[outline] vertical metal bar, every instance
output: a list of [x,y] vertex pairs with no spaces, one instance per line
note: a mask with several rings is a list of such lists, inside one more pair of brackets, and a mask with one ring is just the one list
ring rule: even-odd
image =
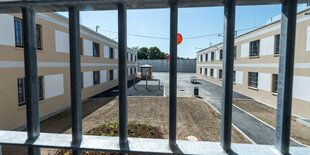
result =
[[[69,24],[70,46],[70,76],[71,98],[71,105],[72,127],[72,143],[78,144],[81,142],[82,136],[82,115],[81,94],[81,72],[80,51],[80,31],[79,14],[79,10],[77,7],[73,6],[69,6]],[[73,150],[73,155],[78,155],[82,154],[82,150]]]
[[289,154],[290,132],[291,113],[292,97],[292,90],[294,70],[294,60],[295,38],[296,20],[297,0],[287,0],[282,3],[282,14],[281,23],[280,46],[280,50],[278,82],[278,87],[277,110],[276,133],[275,142],[275,146],[281,153],[285,154]]
[[225,0],[224,3],[224,27],[223,50],[224,54],[223,61],[223,68],[222,91],[222,95],[221,128],[221,139],[220,143],[223,148],[226,152],[230,152],[231,150],[231,143],[232,109],[232,104],[233,82],[233,67],[234,61],[233,57],[234,45],[235,18],[235,0]]
[[[26,93],[27,119],[27,124],[28,140],[34,140],[39,137],[40,133],[40,123],[38,99],[38,80],[37,57],[37,48],[36,31],[36,27],[35,12],[30,8],[22,8],[23,23],[23,27],[24,55],[26,87],[25,95]],[[28,147],[28,154],[32,155],[36,155],[40,154],[40,148],[36,147]]]
[[177,106],[177,45],[178,17],[178,5],[177,0],[174,0],[170,2],[170,56],[169,85],[169,146],[172,147],[176,147],[176,124],[177,118],[176,120]]
[[127,134],[128,134],[127,128],[128,118],[127,93],[127,71],[128,73],[127,66],[127,57],[126,59],[127,53],[127,10],[125,4],[119,2],[118,7],[118,34],[119,42],[118,46],[119,50],[119,59],[118,63],[119,69],[119,128],[120,132],[119,135],[119,139],[120,147],[126,147],[128,144],[128,138]]

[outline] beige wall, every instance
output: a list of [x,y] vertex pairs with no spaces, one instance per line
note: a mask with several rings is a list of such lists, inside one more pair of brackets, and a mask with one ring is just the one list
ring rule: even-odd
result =
[[[40,117],[46,116],[64,108],[70,106],[70,79],[69,58],[69,53],[64,53],[56,52],[55,43],[55,30],[62,31],[68,33],[68,28],[41,18],[42,17],[36,17],[37,24],[41,24],[41,30],[42,50],[38,50],[37,55],[39,64],[49,62],[50,64],[44,67],[38,67],[38,75],[48,75],[63,74],[63,87],[64,93],[60,95],[51,98],[45,99],[39,102],[40,112]],[[0,129],[10,130],[11,129],[15,129],[26,124],[26,110],[25,106],[18,106],[17,78],[21,78],[25,76],[23,66],[18,66],[18,64],[23,63],[24,59],[23,48],[12,46],[5,46],[0,44],[0,63],[8,64],[8,67],[0,66],[0,72],[1,76],[0,85]],[[104,58],[104,45],[117,49],[117,42],[108,39],[98,34],[83,27],[80,29],[92,35],[92,36],[81,33],[81,38],[96,42],[100,44],[100,57],[97,57],[82,55],[81,60],[82,65],[81,72],[92,71],[107,70],[106,75],[106,82],[93,86],[82,89],[82,99],[86,99],[99,93],[109,89],[118,85],[118,78],[109,82],[109,69],[117,69],[118,61],[117,59],[110,59]],[[57,15],[50,13],[45,13],[51,18],[64,23],[68,23],[67,20]],[[129,68],[135,67],[138,63],[133,61],[128,61]],[[13,16],[21,18],[21,14],[10,14]],[[136,55],[135,51],[128,49],[131,54]],[[54,62],[62,65],[57,66],[53,65]],[[105,40],[105,43],[97,39],[100,38]],[[132,79],[133,75],[128,76],[128,80]],[[90,66],[85,65],[85,63],[90,63]],[[94,38],[95,35],[98,38]]]
[[[245,57],[241,57],[241,44],[252,42],[250,41],[260,40],[260,44],[262,39],[276,35],[280,33],[280,21],[278,21],[240,36],[235,39],[235,46],[237,46],[237,57],[234,61],[234,71],[243,71],[243,84],[234,83],[234,91],[238,92],[253,98],[257,100],[270,105],[276,107],[277,101],[277,95],[271,91],[272,89],[272,81],[264,81],[270,84],[270,92],[262,89],[252,89],[248,87],[248,72],[252,72],[265,73],[272,75],[273,74],[278,74],[278,70],[279,56],[274,54],[266,55],[261,55],[262,50],[260,47],[260,56],[256,58]],[[303,77],[310,78],[310,68],[304,66],[310,64],[310,51],[306,51],[306,45],[308,32],[307,31],[307,27],[310,26],[310,17],[304,15],[305,12],[309,12],[309,9],[298,14],[297,19],[296,31],[295,52],[295,62],[294,77]],[[221,86],[221,82],[217,73],[217,77],[211,77],[200,74],[200,68],[213,68],[218,70],[222,68],[222,61],[218,60],[214,60],[214,62],[210,62],[210,58],[206,63],[203,56],[203,62],[199,61],[200,55],[213,52],[218,51],[222,48],[222,43],[197,53],[197,67],[196,72],[197,76],[201,78]],[[303,117],[310,118],[310,101],[303,99],[293,97],[292,112]],[[292,90],[297,92],[304,91],[310,92],[309,88],[305,86],[302,86],[297,89],[299,90],[294,89]],[[215,56],[216,59],[216,53]]]

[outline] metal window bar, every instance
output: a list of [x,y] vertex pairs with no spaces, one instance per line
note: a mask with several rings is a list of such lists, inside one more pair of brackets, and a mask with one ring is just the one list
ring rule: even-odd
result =
[[[222,149],[229,153],[232,151],[246,154],[247,150],[254,149],[266,154],[275,153],[273,146],[238,144],[231,144],[232,93],[233,59],[234,39],[235,5],[279,4],[279,0],[257,1],[241,0],[237,1],[233,0],[224,0],[224,46],[222,104],[222,114],[221,137],[220,146],[218,143],[206,142],[198,142],[176,141],[176,114],[177,102],[176,98],[177,76],[177,27],[178,7],[223,6],[222,0],[215,1],[197,0],[195,4],[190,1],[166,0],[159,2],[155,0],[143,1],[128,4],[129,0],[121,2],[92,0],[86,1],[78,0],[73,4],[71,0],[57,1],[26,1],[0,2],[0,12],[7,13],[15,12],[21,7],[24,21],[23,28],[25,31],[23,38],[25,44],[24,53],[25,60],[27,117],[27,133],[14,131],[0,131],[0,144],[5,145],[17,145],[29,147],[29,154],[40,154],[40,147],[73,149],[75,154],[82,154],[81,150],[93,150],[111,152],[111,151],[123,153],[169,153],[200,154],[205,153],[218,154],[223,153]],[[138,8],[164,8],[170,6],[170,51],[171,55],[170,68],[169,117],[169,141],[156,139],[127,138],[127,70],[126,51],[127,45],[126,14],[127,8],[133,9]],[[119,109],[120,135],[119,139],[111,137],[87,136],[82,136],[81,89],[80,46],[79,7],[90,6],[95,10],[118,9],[119,47]],[[69,10],[70,52],[71,103],[72,113],[72,135],[60,134],[40,133],[39,120],[38,97],[38,81],[36,47],[36,33],[35,14],[33,9],[39,12],[64,11]],[[289,150],[290,124],[291,108],[294,55],[297,0],[287,0],[282,2],[282,12],[280,46],[279,83],[276,136],[276,148],[282,153],[287,154]],[[306,154],[310,154],[310,148],[303,148],[291,147],[291,151]],[[211,53],[211,60],[214,60],[214,53]],[[306,2],[306,0],[301,0],[298,2]]]

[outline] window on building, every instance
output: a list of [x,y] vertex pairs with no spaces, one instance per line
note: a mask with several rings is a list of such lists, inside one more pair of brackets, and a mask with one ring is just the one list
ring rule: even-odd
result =
[[202,55],[199,56],[200,60],[200,61],[204,61],[202,59]]
[[278,74],[273,74],[272,77],[272,92],[274,93],[278,93]]
[[202,74],[202,68],[200,68],[200,74]]
[[[17,79],[18,95],[18,106],[22,106],[26,104],[25,93],[26,93],[26,89],[25,78],[19,78]],[[39,76],[38,79],[38,94],[39,100],[44,100],[44,78],[43,76]]]
[[233,71],[233,82],[236,82],[236,71]]
[[135,55],[135,63],[137,60],[137,55]]
[[259,46],[260,42],[261,41],[258,40],[250,42],[250,51],[249,56],[251,57],[255,56],[259,56]]
[[205,68],[205,76],[207,76],[207,70],[209,69]]
[[234,57],[236,60],[237,54],[237,46],[234,46]]
[[81,55],[85,54],[83,52],[83,40],[84,39],[80,38],[80,55]]
[[[15,46],[18,47],[24,47],[23,36],[23,21],[22,19],[14,18],[15,34]],[[37,24],[36,25],[36,29],[37,49],[42,50],[42,42],[41,37],[42,39],[41,32],[41,25]]]
[[131,68],[130,71],[130,75],[133,75],[133,68]]
[[212,52],[211,55],[211,61],[214,61],[214,52]]
[[109,70],[109,79],[110,81],[113,80],[114,74],[113,70]]
[[275,36],[275,40],[274,45],[275,46],[274,49],[274,54],[279,54],[280,40],[280,34],[279,34]]
[[109,59],[113,59],[114,57],[114,49],[111,47],[109,47]]
[[208,54],[205,54],[205,61],[208,61]]
[[223,50],[220,50],[220,60],[224,59],[223,58]]
[[130,54],[130,61],[133,61],[133,56],[134,55]]
[[213,77],[214,75],[214,69],[210,69],[210,76]]
[[83,72],[81,72],[81,88],[83,88]]
[[93,56],[96,57],[100,57],[100,48],[98,43],[93,42]]
[[136,68],[134,68],[134,73],[136,73]]
[[222,70],[220,68],[219,73],[219,79],[222,79]]
[[256,88],[258,87],[258,72],[249,72],[248,75],[248,86]]
[[96,85],[100,83],[100,72],[98,71],[93,71],[93,84]]

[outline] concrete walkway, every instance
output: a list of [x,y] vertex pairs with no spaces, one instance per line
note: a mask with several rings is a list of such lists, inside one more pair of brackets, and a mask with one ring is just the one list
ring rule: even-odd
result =
[[[261,144],[274,145],[275,137],[275,130],[269,126],[265,124],[243,111],[239,109],[234,106],[233,109],[233,113],[232,122],[243,132],[251,139],[257,144]],[[194,85],[195,84],[190,83],[190,79],[194,77],[196,74],[188,73],[178,73],[177,96],[180,97],[189,97],[193,96],[193,87],[198,85],[200,96],[202,97],[219,111],[221,111],[221,87],[212,83],[208,82],[204,80],[197,80],[202,83]],[[165,85],[165,92],[167,96],[169,93],[169,73],[163,73],[153,72],[153,77],[161,80],[161,84]],[[233,98],[244,99],[252,99],[248,97],[238,93],[234,92],[233,94]],[[293,146],[300,146],[299,144],[291,140],[290,145]]]

